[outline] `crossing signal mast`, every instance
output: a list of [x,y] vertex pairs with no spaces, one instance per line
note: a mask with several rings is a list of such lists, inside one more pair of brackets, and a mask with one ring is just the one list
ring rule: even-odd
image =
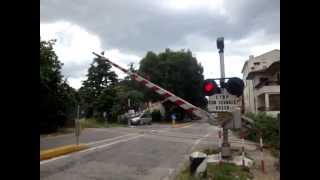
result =
[[[209,112],[214,112],[218,114],[218,118],[221,122],[220,124],[223,129],[223,141],[221,151],[222,158],[231,158],[231,150],[230,145],[228,141],[228,129],[235,128],[241,128],[241,121],[239,113],[240,111],[238,107],[239,97],[242,96],[244,88],[244,82],[239,78],[235,77],[227,78],[225,77],[224,54],[224,38],[220,36],[217,40],[217,48],[219,49],[220,63],[220,68],[221,78],[211,79],[206,79],[203,84],[203,93],[207,96],[209,96],[209,100],[208,107]],[[217,85],[216,80],[220,80],[220,86]],[[239,115],[236,118],[235,114]]]

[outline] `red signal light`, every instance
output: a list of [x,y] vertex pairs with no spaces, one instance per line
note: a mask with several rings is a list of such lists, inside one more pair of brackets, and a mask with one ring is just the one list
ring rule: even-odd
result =
[[213,79],[206,79],[203,84],[203,91],[206,96],[210,96],[214,94],[219,93],[219,89],[216,83]]
[[209,82],[204,85],[204,89],[206,92],[210,92],[211,91],[215,88],[213,83]]

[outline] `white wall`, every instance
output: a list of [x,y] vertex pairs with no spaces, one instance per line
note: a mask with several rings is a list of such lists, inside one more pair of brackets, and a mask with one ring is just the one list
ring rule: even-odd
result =
[[[267,68],[273,63],[280,60],[280,51],[278,50],[273,50],[271,51],[256,57],[250,56],[248,62],[247,60],[247,64],[243,67],[243,80],[245,81],[244,98],[245,109],[245,113],[249,112],[253,112],[253,113],[257,112],[257,106],[258,100],[256,95],[259,93],[259,90],[254,88],[260,81],[260,77],[265,77],[272,81],[276,81],[277,79],[277,75],[275,74],[271,76],[267,76],[262,74],[258,74],[252,79],[254,80],[246,80],[248,73],[252,72],[253,71],[258,71]],[[276,87],[268,87],[264,90],[268,90],[270,92],[274,91],[276,92],[280,92],[280,86]],[[259,65],[255,65],[256,61],[257,62],[261,63]],[[255,67],[252,71],[251,67]]]

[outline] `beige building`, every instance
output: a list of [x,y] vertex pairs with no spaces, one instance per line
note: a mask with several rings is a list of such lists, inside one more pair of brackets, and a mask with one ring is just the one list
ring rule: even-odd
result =
[[251,55],[244,65],[242,70],[243,78],[245,84],[244,95],[244,112],[246,113],[250,112],[254,113],[263,111],[269,113],[267,114],[276,115],[280,112],[280,50],[275,49],[271,51],[255,57]]

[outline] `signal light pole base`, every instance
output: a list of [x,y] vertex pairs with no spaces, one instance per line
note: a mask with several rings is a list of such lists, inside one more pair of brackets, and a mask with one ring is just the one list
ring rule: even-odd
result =
[[225,127],[223,127],[223,141],[221,149],[221,154],[223,159],[231,159],[232,155],[231,149],[230,145],[228,141],[228,129]]
[[221,155],[223,159],[230,159],[232,157],[231,152],[231,150],[230,145],[222,145],[221,150]]

